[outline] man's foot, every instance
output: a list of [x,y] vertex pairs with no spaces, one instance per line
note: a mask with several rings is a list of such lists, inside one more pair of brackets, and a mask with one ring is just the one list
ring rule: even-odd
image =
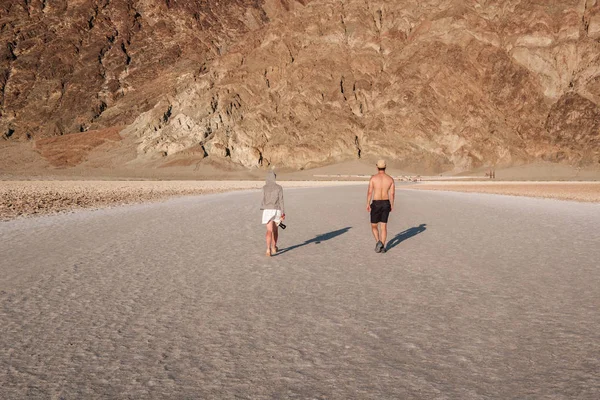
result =
[[387,251],[384,245],[382,243],[382,249],[381,247],[380,253],[386,253]]
[[266,256],[270,257],[271,255],[271,251],[272,250],[268,249],[266,251]]
[[275,247],[271,248],[271,255],[275,255],[278,251],[278,247],[277,246],[273,246]]
[[380,241],[378,241],[375,248],[375,252],[380,253],[382,251],[383,247],[383,243]]

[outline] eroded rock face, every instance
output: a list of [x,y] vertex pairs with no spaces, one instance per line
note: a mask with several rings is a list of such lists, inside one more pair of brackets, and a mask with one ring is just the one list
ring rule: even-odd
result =
[[[215,1],[112,1],[91,14],[97,22],[91,29],[85,22],[94,3],[81,1],[65,10],[85,16],[82,28],[67,36],[75,41],[72,52],[88,55],[58,58],[57,65],[71,66],[43,75],[52,59],[30,57],[33,51],[25,52],[27,40],[40,42],[43,32],[7,45],[1,61],[10,68],[3,81],[2,128],[14,136],[66,133],[127,123],[121,135],[135,139],[140,159],[166,158],[196,148],[209,157],[226,158],[248,167],[273,165],[302,168],[359,157],[391,159],[406,167],[434,170],[465,170],[490,165],[505,165],[543,159],[581,165],[600,163],[600,4],[595,0],[515,0],[499,2],[435,0],[378,2],[318,0],[310,2],[267,0],[263,3],[245,1],[227,2],[227,8]],[[1,36],[35,18],[13,6],[1,12],[14,28],[3,28]],[[34,15],[48,27],[60,13],[42,9],[33,2]],[[86,76],[96,68],[93,78],[71,80],[79,84],[58,85],[65,77]]]
[[30,136],[39,137],[66,134],[130,122],[141,113],[153,108],[160,96],[169,93],[180,78],[198,73],[204,69],[206,64],[226,48],[228,43],[248,31],[262,26],[268,19],[258,0],[199,1],[187,0],[32,0],[28,1],[3,1],[0,8],[0,133],[11,131],[15,138]]

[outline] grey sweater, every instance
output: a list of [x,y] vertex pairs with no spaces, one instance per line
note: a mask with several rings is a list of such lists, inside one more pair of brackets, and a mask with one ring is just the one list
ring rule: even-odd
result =
[[266,183],[263,187],[263,198],[261,206],[262,210],[266,209],[270,209],[281,210],[282,214],[285,214],[283,195],[283,188],[275,182],[276,176],[273,171],[268,171],[266,179]]

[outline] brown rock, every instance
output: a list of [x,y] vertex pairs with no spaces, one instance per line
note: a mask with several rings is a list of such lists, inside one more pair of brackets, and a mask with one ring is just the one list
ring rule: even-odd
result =
[[600,100],[600,49],[597,32],[600,4],[595,0],[464,3],[446,0],[364,2],[323,0],[308,2],[239,0],[225,4],[215,1],[116,1],[96,3],[90,0],[67,6],[67,2],[34,2],[0,7],[2,49],[0,83],[2,91],[0,130],[8,140],[62,134],[127,124],[121,135],[136,146],[140,161],[168,162],[176,155],[179,165],[189,149],[202,149],[208,158],[227,159],[250,168],[272,165],[303,168],[360,157],[394,159],[399,167],[434,170],[466,170],[485,166],[517,164],[542,159],[575,165],[600,163],[598,115]]
[[48,138],[38,140],[35,144],[36,149],[52,166],[63,167],[75,166],[83,161],[88,153],[98,147],[107,143],[113,143],[121,141],[121,137],[118,133],[122,127],[111,128],[68,135]]
[[0,132],[5,133],[12,129],[14,138],[24,138],[28,134],[38,137],[67,134],[127,122],[154,106],[156,98],[170,91],[180,75],[198,73],[207,61],[216,56],[229,41],[267,21],[264,12],[254,0],[212,1],[117,0],[111,1],[82,0],[75,2],[62,0],[50,1],[33,0],[26,2],[4,2],[0,7],[0,111]]

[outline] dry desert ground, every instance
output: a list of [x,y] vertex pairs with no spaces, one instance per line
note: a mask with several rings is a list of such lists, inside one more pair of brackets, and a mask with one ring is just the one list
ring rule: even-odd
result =
[[[600,204],[484,194],[435,191],[398,190],[395,210],[390,216],[387,254],[376,254],[365,207],[365,184],[292,188],[284,181],[287,229],[280,232],[277,256],[264,257],[264,227],[260,222],[261,191],[249,190],[173,198],[163,201],[0,222],[0,399],[340,399],[600,399],[600,301],[599,238]],[[120,183],[124,191],[157,189],[158,183]],[[164,188],[203,188],[195,182],[162,184]]]
[[516,182],[504,181],[494,181],[446,182],[426,182],[410,187],[421,190],[433,190],[467,192],[520,196],[546,198],[586,202],[600,202],[600,182],[534,182],[520,181]]
[[[44,181],[0,181],[0,220],[7,220],[19,217],[40,215],[86,208],[95,208],[152,201],[159,201],[171,197],[224,192],[228,191],[258,189],[265,183],[261,181],[139,181],[42,180]],[[523,181],[513,182],[469,181],[445,181],[435,182],[429,181],[416,184],[399,182],[398,190],[409,189],[473,192],[547,198],[588,202],[600,202],[600,182],[529,182]],[[296,181],[280,181],[284,187],[318,187],[356,184],[366,184],[366,180],[358,181]]]
[[[229,165],[206,165],[200,170],[181,167],[151,169],[93,168],[82,166],[71,168],[51,168],[33,163],[31,169],[16,169],[10,159],[0,164],[0,221],[25,216],[40,215],[86,208],[94,208],[161,200],[172,197],[262,188],[265,170],[242,170]],[[410,188],[504,194],[592,202],[600,202],[600,171],[593,169],[583,170],[567,166],[545,163],[527,165],[497,170],[498,181],[483,180],[485,170],[462,175],[422,176],[423,181],[416,184],[408,182],[416,177],[415,173],[390,166],[387,172],[396,178],[399,190]],[[373,161],[355,160],[301,171],[277,170],[278,176],[284,187],[319,187],[351,184],[355,182],[365,184],[369,176],[376,172]]]

